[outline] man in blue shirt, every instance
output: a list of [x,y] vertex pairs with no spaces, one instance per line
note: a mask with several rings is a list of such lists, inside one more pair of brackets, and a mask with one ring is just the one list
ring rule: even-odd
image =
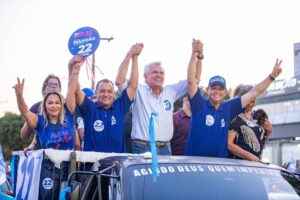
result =
[[208,99],[204,99],[200,93],[195,76],[197,59],[203,59],[202,52],[195,51],[191,57],[188,68],[188,92],[192,114],[190,130],[189,136],[186,145],[185,154],[195,156],[226,157],[227,157],[228,130],[231,120],[237,115],[242,112],[244,107],[266,90],[273,80],[278,77],[282,70],[280,66],[282,61],[277,60],[271,74],[266,77],[266,78],[247,93],[239,97],[223,102],[222,101],[226,94],[226,83],[224,78],[220,76],[215,76],[210,79],[208,87]]
[[[104,79],[99,81],[96,86],[96,97],[97,101],[95,103],[91,100],[79,89],[78,76],[80,68],[84,61],[83,56],[75,56],[70,62],[69,67],[72,69],[70,79],[69,88],[68,92],[72,94],[71,96],[78,105],[83,118],[85,130],[84,141],[84,151],[111,152],[125,152],[124,131],[124,120],[126,112],[128,111],[136,92],[138,83],[138,56],[141,52],[144,45],[139,43],[132,46],[129,52],[132,60],[132,66],[130,78],[130,82],[127,88],[122,93],[120,97],[114,100],[115,94],[114,85],[109,79]],[[121,74],[125,76],[127,74]]]

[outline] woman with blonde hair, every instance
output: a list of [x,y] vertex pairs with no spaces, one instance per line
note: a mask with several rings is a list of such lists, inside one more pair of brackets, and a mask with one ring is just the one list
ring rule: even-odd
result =
[[40,114],[36,114],[28,110],[28,108],[23,97],[24,80],[20,81],[18,77],[18,83],[14,86],[18,104],[19,109],[21,113],[28,125],[36,130],[39,137],[39,142],[41,143],[41,147],[44,149],[50,148],[64,150],[70,150],[74,148],[75,140],[73,124],[73,113],[75,108],[70,108],[67,97],[66,106],[64,106],[64,99],[60,93],[56,92],[50,92],[46,94],[42,102]]
[[[75,141],[79,139],[74,135],[74,118],[73,114],[75,109],[75,100],[71,98],[67,94],[66,102],[61,94],[55,91],[50,92],[45,95],[41,104],[40,113],[36,114],[30,111],[27,106],[23,97],[24,83],[24,78],[21,82],[18,77],[17,83],[14,87],[17,99],[18,107],[27,124],[32,128],[36,130],[37,137],[40,143],[42,149],[72,150],[75,148]],[[68,172],[68,163],[64,162],[61,165],[61,170],[55,167],[51,161],[47,159],[43,159],[40,178],[39,199],[58,199],[60,183],[59,182],[67,180]],[[45,180],[50,181],[50,188],[43,185]]]

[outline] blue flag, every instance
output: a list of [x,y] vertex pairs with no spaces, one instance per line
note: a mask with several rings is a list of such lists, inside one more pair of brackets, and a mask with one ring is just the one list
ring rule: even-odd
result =
[[2,147],[0,143],[0,185],[4,183],[6,180],[6,175],[5,164],[2,151]]
[[156,181],[157,176],[159,176],[158,171],[158,161],[156,147],[154,131],[154,127],[153,116],[157,116],[158,114],[156,112],[152,112],[151,115],[149,125],[150,144],[151,151],[152,157],[152,168],[154,181]]

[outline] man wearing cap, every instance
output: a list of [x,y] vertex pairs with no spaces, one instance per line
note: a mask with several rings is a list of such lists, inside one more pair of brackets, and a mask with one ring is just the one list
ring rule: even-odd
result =
[[222,102],[226,94],[226,82],[224,78],[220,76],[215,76],[210,78],[208,86],[208,99],[206,99],[201,95],[194,76],[196,72],[197,52],[195,52],[191,57],[188,68],[188,72],[187,76],[188,80],[188,92],[192,114],[190,131],[185,150],[185,155],[198,156],[221,157],[227,157],[228,131],[231,120],[237,115],[241,113],[244,107],[266,90],[273,80],[278,77],[282,70],[280,66],[282,61],[277,60],[271,74],[266,77],[266,78],[247,93],[239,97]]

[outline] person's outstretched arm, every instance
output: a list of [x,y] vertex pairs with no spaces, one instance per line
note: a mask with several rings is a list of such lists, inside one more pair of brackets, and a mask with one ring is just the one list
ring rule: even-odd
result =
[[33,131],[33,130],[25,121],[22,128],[21,127],[20,136],[22,140],[24,140],[28,139],[30,135]]
[[272,124],[271,123],[268,119],[264,119],[263,124],[263,126],[266,132],[264,137],[265,141],[271,134],[273,130]]
[[132,45],[132,46],[126,55],[119,68],[118,71],[115,81],[116,86],[122,85],[124,82],[125,81],[128,70],[128,67],[134,51],[135,45]]
[[[126,91],[130,100],[133,100],[134,96],[135,96],[138,85],[138,79],[139,75],[138,66],[138,57],[142,51],[143,47],[143,44],[141,43],[137,43],[131,47],[130,51],[132,55],[131,57],[132,59],[132,65],[130,77],[128,86]],[[125,78],[126,74],[123,74],[123,72],[121,76],[118,72],[118,74],[117,76],[121,79],[125,80]],[[121,70],[118,71],[121,72],[123,71]]]
[[197,84],[200,79],[202,70],[202,59],[197,58],[198,54],[202,54],[203,56],[203,45],[201,41],[193,39],[192,48],[192,54],[189,62],[188,69],[187,77],[188,87],[188,91],[189,97],[193,97],[195,94],[198,88],[198,86]]
[[79,105],[81,105],[84,99],[84,94],[80,89],[79,83],[78,80],[80,69],[82,65],[84,62],[84,57],[80,55],[76,55],[78,56],[75,56],[70,60],[69,65],[70,74],[68,87],[67,98],[66,102],[67,106],[71,113],[72,113],[75,111],[76,103]]
[[35,136],[32,140],[30,144],[30,145],[25,148],[24,149],[24,154],[27,155],[27,152],[35,149],[37,143],[36,136],[35,134]]
[[235,131],[229,131],[228,136],[228,150],[233,154],[238,157],[252,161],[255,161],[260,162],[260,158],[247,151],[243,149],[239,146],[234,143],[235,138],[237,134]]
[[37,115],[28,110],[28,107],[23,97],[24,83],[24,78],[21,82],[19,78],[17,78],[17,85],[16,83],[13,87],[15,90],[15,95],[16,93],[18,107],[21,114],[25,119],[26,123],[31,127],[29,128],[35,128],[37,124],[38,120],[38,119]]
[[196,77],[197,84],[197,86],[200,81],[200,77],[202,72],[202,61],[204,57],[203,50],[203,43],[199,40],[195,40],[194,38],[193,43],[195,43],[193,50],[197,52],[196,70],[195,79]]
[[242,104],[243,109],[246,105],[247,105],[252,101],[266,90],[272,82],[273,81],[281,74],[282,70],[281,66],[282,60],[278,60],[277,58],[273,69],[271,74],[268,75],[263,81],[256,85],[247,93],[241,96]]

